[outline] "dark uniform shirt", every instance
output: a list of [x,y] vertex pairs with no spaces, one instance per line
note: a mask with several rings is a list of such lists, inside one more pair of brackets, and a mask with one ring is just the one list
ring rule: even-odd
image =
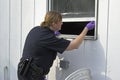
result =
[[49,70],[52,65],[55,58],[56,58],[57,52],[62,53],[64,52],[68,45],[69,45],[70,41],[66,40],[62,38],[57,38],[54,33],[55,32],[49,29],[50,28],[45,28],[38,26],[36,27],[34,27],[29,33],[26,39],[23,51],[23,53],[22,57],[31,57],[35,58],[35,63],[39,66]]

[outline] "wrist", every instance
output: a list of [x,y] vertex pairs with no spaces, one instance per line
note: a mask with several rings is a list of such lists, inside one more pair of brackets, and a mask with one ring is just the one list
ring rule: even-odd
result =
[[88,27],[86,26],[84,29],[87,31],[89,31]]
[[85,36],[89,30],[86,26],[81,33],[81,35]]

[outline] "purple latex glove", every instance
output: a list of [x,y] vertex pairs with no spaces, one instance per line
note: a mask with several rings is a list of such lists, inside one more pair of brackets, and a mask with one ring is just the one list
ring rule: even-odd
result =
[[61,34],[59,31],[56,31],[53,33],[57,36]]
[[95,21],[92,21],[90,22],[85,26],[89,29],[87,30],[92,30],[95,26]]

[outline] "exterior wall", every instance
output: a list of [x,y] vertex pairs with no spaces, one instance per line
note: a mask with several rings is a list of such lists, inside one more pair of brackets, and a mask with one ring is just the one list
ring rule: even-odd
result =
[[9,50],[10,52],[9,45],[10,47],[9,40],[10,37],[9,36],[10,31],[9,24],[10,24],[9,19],[9,1],[5,0],[0,0],[0,80],[6,80],[10,77],[8,76],[9,74],[9,66],[10,68],[9,63]]
[[120,65],[119,63],[120,59],[119,55],[120,57],[120,51],[119,53],[120,45],[120,41],[119,43],[120,39],[120,35],[119,37],[120,32],[119,29],[120,29],[119,25],[120,21],[119,23],[120,16],[119,13],[120,15],[120,10],[117,9],[120,7],[120,3],[119,5],[120,1],[118,0],[110,0],[109,3],[109,19],[108,24],[109,22],[108,33],[108,44],[107,42],[108,46],[108,49],[107,54],[108,52],[107,59],[107,68],[108,68],[107,72],[107,76],[109,76],[111,80],[120,80],[119,72],[120,70]]
[[[118,64],[119,58],[119,51],[118,51],[120,47],[119,44],[120,39],[118,34],[120,34],[119,29],[119,21],[120,15],[119,17],[120,11],[118,10],[117,10],[119,6],[120,8],[119,1],[120,0],[99,0],[98,19],[98,39],[94,41],[95,40],[84,40],[79,49],[72,51],[67,51],[63,53],[65,54],[60,55],[58,54],[57,58],[48,76],[48,80],[63,80],[71,73],[76,70],[80,68],[89,68],[91,71],[92,76],[93,80],[120,80],[119,73],[120,69],[120,65]],[[43,20],[47,5],[46,4],[46,0],[0,0],[0,80],[17,80],[17,73],[16,75],[18,61],[20,59],[24,43],[26,36],[30,29],[36,25],[39,25],[42,20]],[[69,67],[68,69],[61,69],[59,66],[59,60],[63,58],[70,62]]]
[[9,45],[10,43],[9,47],[10,51],[9,49],[9,66],[10,64],[9,70],[10,76],[8,80],[15,80],[17,78],[16,69],[17,71],[17,66],[16,66],[19,60],[18,59],[20,58],[21,46],[22,41],[21,40],[21,33],[22,35],[21,31],[22,27],[21,26],[22,21],[20,20],[22,19],[21,16],[21,9],[22,11],[21,5],[21,1],[19,1],[11,0],[9,3],[9,11],[10,9],[9,14],[9,19],[10,17],[9,22],[10,20],[9,29],[10,27],[9,31],[10,29],[9,35],[10,39],[9,37]]
[[[39,22],[42,21],[42,17],[45,13],[46,12],[46,1],[44,0],[0,0],[0,80],[17,80],[17,65],[21,56],[22,51],[24,44],[24,43],[26,36],[30,29],[36,25],[39,25]],[[41,2],[43,4],[45,4],[44,6],[41,6]]]

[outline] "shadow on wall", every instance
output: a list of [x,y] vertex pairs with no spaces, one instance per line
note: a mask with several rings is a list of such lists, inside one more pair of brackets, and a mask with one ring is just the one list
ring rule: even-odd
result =
[[107,58],[106,47],[107,45],[106,44],[102,44],[100,41],[100,40],[95,41],[91,41],[87,40],[86,42],[85,40],[85,54],[84,58],[86,59],[84,59],[86,67],[90,68],[92,77],[92,80],[113,80],[111,79],[110,78],[106,76],[107,67],[106,58],[107,60],[106,56]]
[[89,68],[91,72],[92,78],[92,80],[111,80],[110,78],[106,76],[106,65],[107,67],[106,60],[106,46],[104,43],[104,48],[102,45],[100,41],[99,40],[93,41],[89,40],[85,40],[81,46],[80,45],[79,49],[72,51],[67,51],[63,53],[65,54],[61,54],[57,56],[61,59],[62,58],[63,58],[68,61],[70,62],[69,67],[68,69],[62,69],[61,71],[59,67],[56,67],[56,80],[64,80],[68,75],[77,70],[81,68],[81,69],[84,68]]

